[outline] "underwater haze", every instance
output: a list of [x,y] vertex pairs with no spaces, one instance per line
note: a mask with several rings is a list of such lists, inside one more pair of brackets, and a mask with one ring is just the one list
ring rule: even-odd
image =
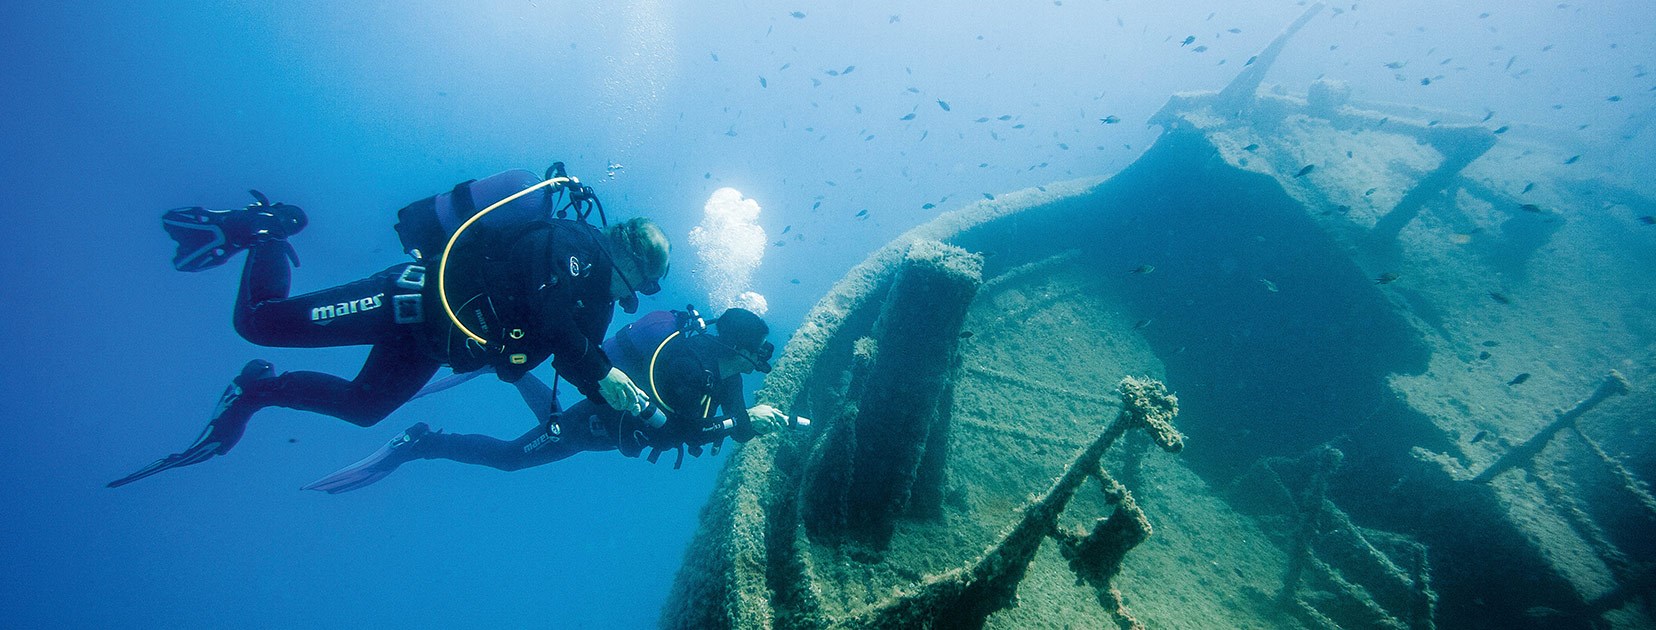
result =
[[[0,148],[8,229],[0,232],[0,290],[8,309],[9,360],[0,369],[5,458],[0,458],[0,628],[634,628],[654,626],[729,449],[673,465],[595,452],[519,473],[419,460],[371,488],[335,496],[299,487],[367,454],[416,421],[457,432],[516,437],[533,422],[512,388],[488,377],[411,403],[371,429],[284,408],[260,412],[233,453],[112,490],[104,484],[191,442],[229,378],[250,358],[267,358],[280,369],[354,374],[367,349],[269,349],[246,343],[230,326],[240,261],[195,275],[175,272],[159,213],[178,206],[242,207],[251,188],[306,210],[311,224],[296,237],[295,293],[336,286],[407,260],[391,226],[403,205],[512,167],[540,172],[557,160],[599,193],[611,217],[652,216],[674,240],[674,271],[641,311],[733,300],[729,275],[762,297],[779,348],[823,294],[850,268],[902,232],[971,202],[1057,181],[1108,175],[1129,166],[1161,133],[1146,120],[1176,92],[1221,89],[1307,5],[1292,1],[1045,0],[1024,2],[318,1],[288,2],[10,2],[0,5]],[[1297,94],[1322,77],[1349,82],[1354,98],[1448,110],[1510,126],[1567,130],[1582,149],[1632,142],[1605,170],[1635,174],[1656,159],[1646,121],[1656,107],[1656,5],[1643,0],[1593,2],[1391,0],[1330,3],[1290,44],[1265,81]],[[717,190],[729,188],[757,204],[764,245],[733,272],[698,261],[692,238]]]

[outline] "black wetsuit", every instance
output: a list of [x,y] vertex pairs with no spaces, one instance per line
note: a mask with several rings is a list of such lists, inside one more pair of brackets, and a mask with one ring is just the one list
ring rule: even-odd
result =
[[[233,318],[237,332],[255,344],[278,347],[373,346],[365,365],[352,381],[318,372],[296,371],[249,383],[241,400],[258,407],[279,406],[331,415],[361,426],[372,426],[410,399],[446,363],[464,372],[492,365],[500,379],[511,382],[550,357],[558,373],[591,399],[600,400],[596,384],[611,368],[599,345],[612,317],[614,302],[609,291],[613,266],[597,230],[583,223],[555,219],[504,230],[479,230],[467,251],[455,251],[448,284],[449,299],[464,322],[501,340],[487,347],[472,342],[454,327],[438,302],[434,267],[423,290],[412,290],[396,282],[411,263],[396,265],[361,281],[289,298],[291,275],[283,243],[268,243],[249,250]],[[392,302],[395,295],[421,293],[423,312],[419,323],[397,323]]]
[[[746,410],[741,374],[719,375],[715,358],[722,350],[711,336],[700,335],[668,343],[656,368],[656,384],[662,398],[673,410],[663,425],[655,429],[637,417],[588,400],[581,401],[514,440],[508,441],[475,434],[426,433],[415,446],[417,456],[427,459],[446,459],[511,471],[555,462],[584,451],[621,450],[624,455],[637,457],[645,447],[665,451],[685,443],[693,453],[699,453],[699,447],[729,437],[743,443],[754,435]],[[634,380],[648,392],[650,388],[646,367]],[[719,429],[726,418],[734,420],[734,429]]]

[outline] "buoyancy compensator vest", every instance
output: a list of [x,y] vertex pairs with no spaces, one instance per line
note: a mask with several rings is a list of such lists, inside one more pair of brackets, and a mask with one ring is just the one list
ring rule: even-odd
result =
[[[532,314],[525,303],[509,304],[506,298],[526,286],[525,269],[513,269],[510,253],[519,240],[532,233],[552,228],[553,219],[563,219],[572,208],[579,224],[595,232],[586,219],[597,209],[601,223],[608,220],[591,188],[566,175],[561,161],[549,168],[544,180],[525,170],[509,170],[481,180],[462,181],[447,192],[417,201],[399,210],[395,227],[405,251],[430,270],[425,292],[427,321],[440,330],[430,329],[433,355],[462,372],[493,363],[502,375],[526,370],[549,356],[533,337]],[[460,335],[465,343],[454,343],[454,336]]]

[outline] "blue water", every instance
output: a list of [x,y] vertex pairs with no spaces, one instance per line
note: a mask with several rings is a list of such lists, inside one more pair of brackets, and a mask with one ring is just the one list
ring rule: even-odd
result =
[[[365,454],[415,420],[457,431],[517,436],[531,421],[508,386],[482,381],[410,405],[372,429],[284,409],[262,412],[233,454],[112,491],[102,484],[191,441],[224,383],[249,357],[269,358],[280,368],[355,373],[365,349],[289,350],[253,348],[228,326],[237,265],[196,275],[173,272],[158,213],[173,206],[240,207],[249,187],[309,210],[312,225],[294,240],[302,260],[296,292],[357,279],[403,259],[390,224],[402,204],[507,168],[541,169],[556,159],[596,187],[615,216],[652,215],[681,243],[675,273],[646,309],[704,301],[684,240],[712,189],[732,185],[765,207],[760,220],[776,241],[755,278],[780,342],[831,283],[874,248],[940,212],[994,194],[1063,179],[1108,174],[1131,162],[1156,136],[1144,121],[1174,91],[1218,88],[1303,8],[1295,3],[1081,1],[1008,3],[286,2],[282,3],[12,2],[0,7],[0,170],[7,228],[0,236],[0,289],[7,311],[0,497],[0,626],[20,628],[421,627],[639,627],[652,625],[723,458],[705,457],[678,471],[607,452],[516,473],[418,461],[376,487],[335,497],[296,488]],[[1295,90],[1324,75],[1351,81],[1357,97],[1419,104],[1561,128],[1615,124],[1630,112],[1650,111],[1654,9],[1633,0],[1582,5],[1407,1],[1327,11],[1307,28],[1269,79]]]

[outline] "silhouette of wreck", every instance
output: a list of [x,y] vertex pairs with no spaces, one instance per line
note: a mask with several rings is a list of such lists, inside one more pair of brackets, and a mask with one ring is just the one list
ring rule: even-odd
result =
[[[1558,135],[1517,125],[1505,134],[1475,117],[1382,103],[1354,103],[1340,83],[1319,81],[1302,98],[1260,85],[1286,40],[1321,8],[1315,4],[1222,92],[1176,95],[1152,121],[1166,131],[1134,164],[1109,177],[1056,183],[977,202],[910,230],[850,271],[808,314],[757,397],[817,420],[813,428],[753,440],[727,462],[660,620],[670,628],[1651,627],[1656,505],[1646,481],[1656,474],[1656,378],[1655,230],[1638,221],[1656,206],[1648,195],[1575,161]],[[1547,411],[1585,397],[1571,412]]]

